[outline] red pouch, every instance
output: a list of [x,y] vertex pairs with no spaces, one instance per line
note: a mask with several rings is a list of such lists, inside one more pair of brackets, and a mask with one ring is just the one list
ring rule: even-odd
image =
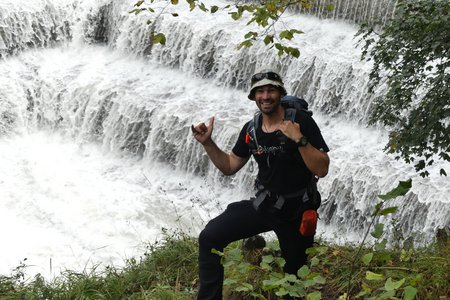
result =
[[317,225],[318,215],[316,211],[314,210],[307,210],[303,212],[302,219],[299,230],[303,237],[304,236],[312,236],[315,234]]

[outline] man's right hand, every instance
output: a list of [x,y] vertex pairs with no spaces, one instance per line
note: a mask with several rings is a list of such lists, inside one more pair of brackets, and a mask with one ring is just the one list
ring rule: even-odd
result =
[[201,123],[196,126],[192,125],[191,127],[194,137],[197,141],[203,145],[209,141],[211,140],[211,135],[213,130],[214,122],[214,117],[210,117],[209,123],[207,127],[205,123]]

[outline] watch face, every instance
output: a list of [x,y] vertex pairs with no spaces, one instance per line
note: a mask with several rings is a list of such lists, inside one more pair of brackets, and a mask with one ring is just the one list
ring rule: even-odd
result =
[[298,146],[302,147],[307,145],[308,143],[308,141],[306,137],[304,136],[303,136],[298,143]]

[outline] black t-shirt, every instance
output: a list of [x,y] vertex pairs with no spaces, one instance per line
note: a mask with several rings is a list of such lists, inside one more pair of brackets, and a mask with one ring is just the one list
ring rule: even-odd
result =
[[[287,194],[295,192],[305,187],[311,178],[312,174],[306,166],[299,152],[295,142],[286,137],[280,138],[283,134],[279,131],[268,133],[263,132],[261,124],[263,118],[260,117],[256,132],[258,143],[262,150],[261,154],[251,153],[251,149],[245,140],[248,125],[250,121],[245,124],[240,133],[237,141],[232,150],[234,154],[240,157],[247,157],[253,154],[259,168],[258,175],[259,182],[266,188],[272,192],[278,194]],[[296,111],[295,122],[300,124],[301,132],[315,148],[328,152],[329,150],[315,121],[304,111]]]

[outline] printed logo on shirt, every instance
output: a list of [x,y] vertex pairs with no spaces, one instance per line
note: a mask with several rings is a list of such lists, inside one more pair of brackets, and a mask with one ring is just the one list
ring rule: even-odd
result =
[[283,151],[283,147],[282,145],[276,146],[269,146],[271,147],[266,146],[262,146],[260,145],[258,149],[252,149],[252,153],[255,154],[259,155],[266,154],[271,154],[275,155],[278,153],[284,152]]

